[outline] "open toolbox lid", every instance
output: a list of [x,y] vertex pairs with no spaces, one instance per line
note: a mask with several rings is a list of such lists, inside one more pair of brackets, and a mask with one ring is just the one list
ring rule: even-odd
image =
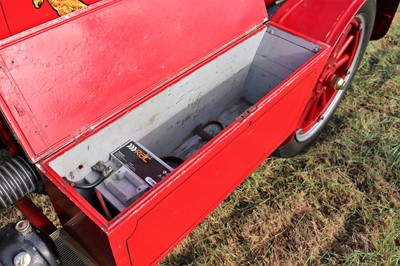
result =
[[108,119],[149,94],[154,92],[164,84],[203,60],[220,48],[238,38],[264,21],[267,17],[263,0],[200,1],[176,0],[172,5],[169,1],[119,0],[100,2],[82,10],[47,23],[4,40],[0,44],[0,104],[4,116],[32,162],[36,162],[49,155],[73,141],[80,138]]

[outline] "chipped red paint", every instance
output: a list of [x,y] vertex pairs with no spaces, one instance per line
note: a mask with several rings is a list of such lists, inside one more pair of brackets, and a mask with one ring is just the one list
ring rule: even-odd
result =
[[[173,6],[167,1],[159,1],[157,5],[153,3],[130,0],[126,1],[112,1],[98,7],[90,6],[83,17],[82,12],[74,12],[68,17],[60,17],[49,25],[41,25],[33,32],[28,31],[2,43],[0,47],[1,65],[3,70],[0,74],[0,95],[2,99],[0,105],[7,119],[32,162],[37,161],[82,135],[93,130],[93,126],[100,123],[148,95],[154,93],[159,86],[169,81],[184,70],[201,61],[210,54],[261,23],[266,17],[266,12],[261,1],[236,1],[230,5],[220,2],[176,1]],[[165,30],[161,32],[157,26],[160,22]],[[81,106],[88,106],[83,115]],[[177,10],[191,10],[191,12],[177,12]]]

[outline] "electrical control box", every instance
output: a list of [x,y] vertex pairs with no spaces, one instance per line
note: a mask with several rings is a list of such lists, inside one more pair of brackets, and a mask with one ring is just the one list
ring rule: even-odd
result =
[[[136,200],[152,187],[154,186],[167,176],[173,169],[151,152],[136,142],[130,140],[118,148],[114,151],[110,153],[110,160],[104,164],[106,169],[110,169],[110,171],[93,173],[97,171],[92,171],[91,176],[86,177],[86,180],[92,182],[93,178],[98,178],[98,175],[105,174],[107,175],[104,181],[94,188],[100,192],[105,200],[118,211],[122,211]],[[96,166],[91,169],[96,170]],[[97,177],[92,176],[97,174]]]

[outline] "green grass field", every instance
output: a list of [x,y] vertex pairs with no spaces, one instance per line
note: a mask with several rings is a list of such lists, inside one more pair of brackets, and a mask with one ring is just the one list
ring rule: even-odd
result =
[[[400,19],[400,13],[386,38],[371,44],[352,87],[326,130],[308,152],[293,159],[269,158],[176,248],[163,261],[161,265],[315,265],[400,265],[400,66]],[[21,217],[20,213],[13,207],[0,212],[0,226]],[[35,200],[52,220],[56,218],[44,196],[33,196]]]

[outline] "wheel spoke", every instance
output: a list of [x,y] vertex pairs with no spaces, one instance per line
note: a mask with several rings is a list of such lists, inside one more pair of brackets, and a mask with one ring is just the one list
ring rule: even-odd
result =
[[338,69],[344,65],[342,64],[344,64],[349,61],[349,55],[346,54],[344,55],[336,62],[335,67],[337,69]]
[[343,47],[343,45],[345,42],[346,38],[349,34],[352,27],[352,24],[349,24],[344,31],[342,35],[342,37],[336,45],[336,47],[337,47],[335,52],[334,53],[334,58],[338,58],[341,56],[338,56],[339,53],[341,49],[339,48]]
[[326,88],[321,95],[320,100],[319,98],[319,103],[318,105],[323,107],[326,106],[327,102],[327,93]]
[[349,35],[348,37],[340,48],[338,52],[335,57],[335,59],[339,59],[344,54],[346,50],[350,45],[354,39],[354,36],[353,35]]

